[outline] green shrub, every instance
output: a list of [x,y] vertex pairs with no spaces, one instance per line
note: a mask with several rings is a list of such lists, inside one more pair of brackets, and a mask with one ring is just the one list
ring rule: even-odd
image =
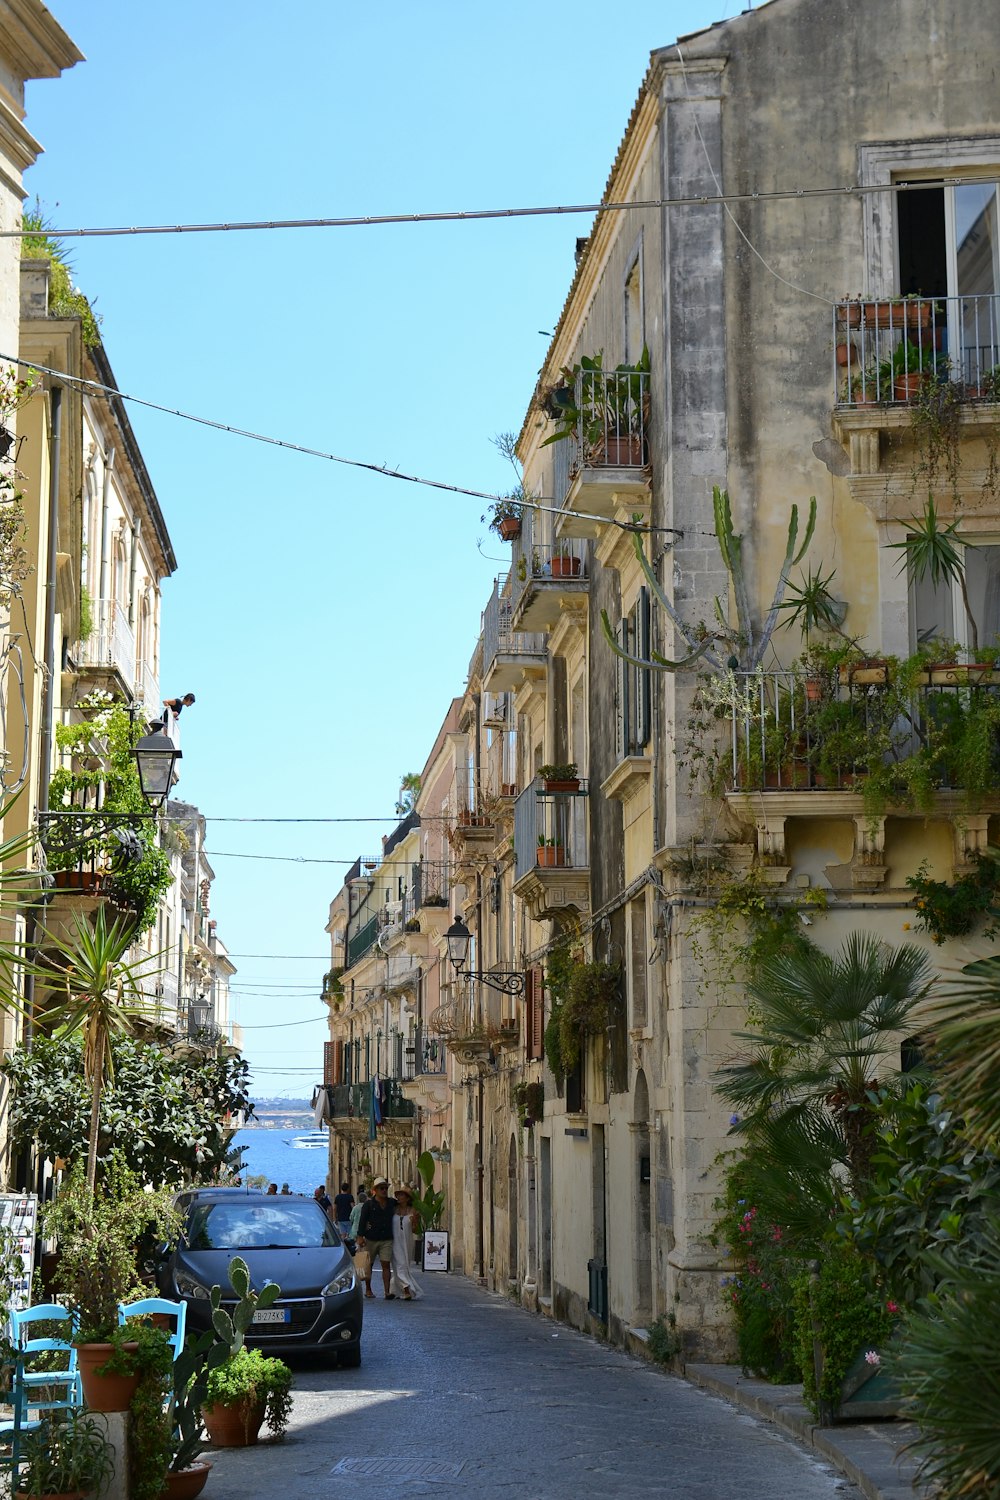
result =
[[[838,1407],[844,1377],[860,1351],[884,1349],[895,1326],[895,1304],[890,1304],[875,1279],[872,1265],[849,1245],[830,1245],[817,1264],[817,1273],[805,1269],[796,1278],[793,1289],[796,1343],[806,1402],[816,1417],[822,1419],[826,1410]],[[817,1388],[814,1355],[814,1338],[819,1337],[823,1358],[821,1383]]]
[[658,1317],[650,1323],[648,1330],[647,1348],[653,1360],[664,1365],[671,1363],[682,1351],[682,1342],[676,1327],[676,1317],[673,1311]]
[[280,1359],[266,1356],[258,1349],[248,1349],[245,1345],[227,1361],[208,1373],[205,1405],[234,1405],[248,1398],[253,1405],[264,1404],[266,1424],[273,1437],[280,1438],[285,1434],[291,1411],[291,1371]]

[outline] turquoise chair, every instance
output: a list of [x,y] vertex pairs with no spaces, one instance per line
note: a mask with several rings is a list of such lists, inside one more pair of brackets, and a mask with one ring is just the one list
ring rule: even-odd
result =
[[[76,1327],[76,1316],[58,1304],[42,1304],[25,1309],[9,1311],[10,1340],[14,1353],[10,1401],[12,1417],[0,1422],[0,1442],[5,1450],[1,1461],[12,1471],[12,1489],[16,1489],[21,1459],[21,1440],[25,1433],[36,1431],[42,1426],[44,1414],[81,1408],[83,1401],[82,1387],[77,1366],[77,1351],[71,1340]],[[68,1338],[48,1334],[32,1337],[33,1327],[46,1323],[65,1324]],[[56,1368],[39,1370],[32,1369],[33,1358],[41,1353],[61,1355]]]
[[118,1317],[119,1325],[124,1325],[128,1319],[156,1314],[164,1315],[174,1320],[173,1330],[168,1336],[173,1352],[173,1357],[175,1361],[183,1350],[185,1341],[187,1304],[158,1297],[149,1297],[127,1304],[119,1304]]

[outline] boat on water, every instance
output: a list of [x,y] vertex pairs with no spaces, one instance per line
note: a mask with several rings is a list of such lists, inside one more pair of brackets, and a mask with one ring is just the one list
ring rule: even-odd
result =
[[287,1144],[299,1149],[328,1148],[329,1138],[327,1130],[316,1130],[292,1138]]

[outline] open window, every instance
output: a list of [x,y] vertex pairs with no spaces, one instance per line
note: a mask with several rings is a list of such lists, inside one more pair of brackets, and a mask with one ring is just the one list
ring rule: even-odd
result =
[[[910,579],[911,638],[914,649],[934,639],[953,640],[967,649],[971,644],[969,622],[959,582],[942,581],[936,588],[926,574],[921,580]],[[966,586],[980,648],[1000,647],[1000,537],[970,537],[964,551]]]

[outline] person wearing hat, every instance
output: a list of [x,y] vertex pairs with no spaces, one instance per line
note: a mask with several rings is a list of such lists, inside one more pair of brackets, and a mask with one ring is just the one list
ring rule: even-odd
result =
[[415,1300],[422,1295],[413,1270],[414,1256],[414,1232],[418,1226],[419,1218],[413,1207],[413,1191],[408,1185],[400,1185],[396,1191],[396,1210],[393,1216],[393,1245],[391,1267],[391,1282],[393,1292],[404,1300]]
[[[385,1177],[378,1177],[373,1184],[373,1195],[365,1201],[359,1216],[357,1242],[358,1247],[369,1250],[372,1270],[377,1256],[381,1264],[385,1300],[392,1300],[395,1295],[390,1289],[391,1268],[393,1245],[393,1219],[396,1209],[396,1200],[388,1195],[389,1182]],[[370,1271],[365,1281],[366,1297],[373,1297]]]

